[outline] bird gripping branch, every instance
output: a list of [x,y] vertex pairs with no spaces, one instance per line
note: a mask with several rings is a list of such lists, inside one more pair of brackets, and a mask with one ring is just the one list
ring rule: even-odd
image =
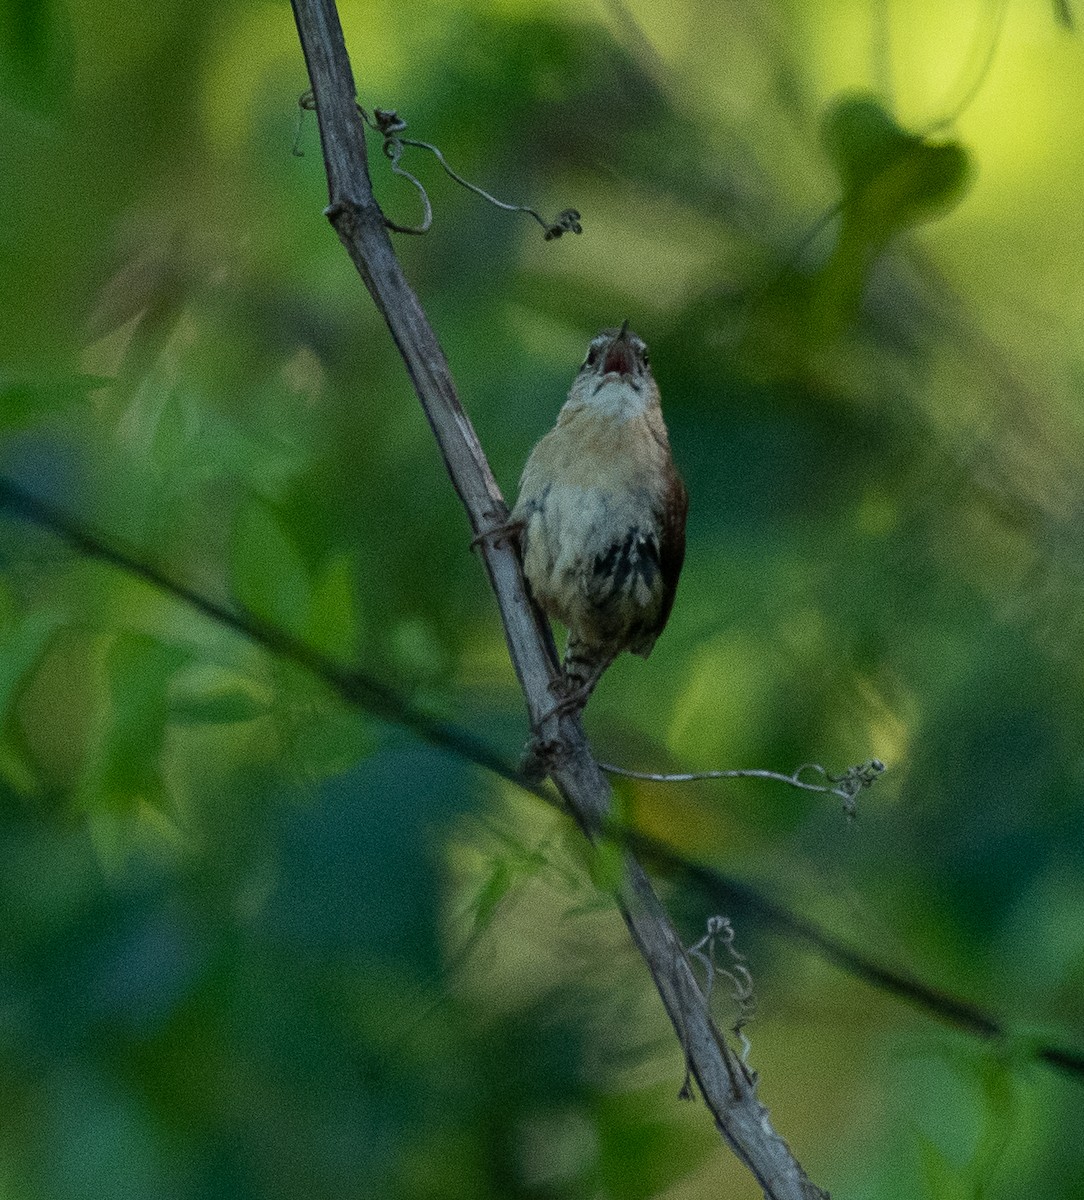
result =
[[673,463],[657,385],[651,373],[646,345],[624,322],[619,330],[605,329],[594,338],[553,429],[538,442],[526,463],[510,524],[519,530],[526,580],[541,609],[568,628],[561,707],[569,712],[582,708],[606,668],[625,650],[647,658],[669,618],[684,557],[687,490]]

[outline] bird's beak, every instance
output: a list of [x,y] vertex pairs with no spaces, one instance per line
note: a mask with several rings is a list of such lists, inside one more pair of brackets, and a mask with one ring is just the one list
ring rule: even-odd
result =
[[620,329],[607,348],[603,364],[603,374],[614,372],[624,375],[632,375],[634,368],[634,355],[633,350],[627,339],[629,322],[626,318]]

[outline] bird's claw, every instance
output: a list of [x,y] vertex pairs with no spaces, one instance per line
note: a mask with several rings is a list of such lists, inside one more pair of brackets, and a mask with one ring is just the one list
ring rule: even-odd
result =
[[544,778],[563,762],[568,752],[563,739],[545,736],[540,732],[544,725],[555,718],[579,713],[586,702],[588,692],[585,688],[571,685],[567,676],[563,674],[549,683],[549,689],[557,698],[554,704],[542,712],[534,723],[532,735],[524,750],[520,765],[521,772],[529,779],[536,782]]
[[549,689],[557,698],[553,706],[543,712],[536,723],[540,725],[551,718],[572,715],[581,711],[586,705],[591,690],[588,686],[571,684],[567,676],[563,674],[550,682]]
[[539,782],[553,772],[565,759],[567,752],[562,740],[542,737],[539,733],[534,733],[524,748],[520,763],[520,770],[527,780],[534,783]]
[[495,548],[503,542],[518,539],[524,527],[524,521],[508,519],[478,532],[471,540],[469,547],[472,551],[477,549],[483,542],[489,541]]

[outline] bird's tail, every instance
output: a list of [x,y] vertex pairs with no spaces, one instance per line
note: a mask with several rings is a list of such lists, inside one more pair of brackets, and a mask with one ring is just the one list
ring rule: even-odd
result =
[[614,653],[600,652],[598,647],[590,645],[570,634],[564,657],[563,669],[569,693],[578,694],[582,708],[602,675],[616,657]]

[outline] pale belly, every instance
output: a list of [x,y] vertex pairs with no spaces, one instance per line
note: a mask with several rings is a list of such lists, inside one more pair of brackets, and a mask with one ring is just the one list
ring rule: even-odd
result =
[[517,509],[523,524],[524,571],[534,595],[545,611],[585,642],[620,649],[626,648],[647,655],[655,639],[644,631],[654,628],[663,602],[664,588],[659,566],[657,500],[646,488],[620,489],[553,482],[534,494],[522,497]]

